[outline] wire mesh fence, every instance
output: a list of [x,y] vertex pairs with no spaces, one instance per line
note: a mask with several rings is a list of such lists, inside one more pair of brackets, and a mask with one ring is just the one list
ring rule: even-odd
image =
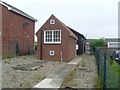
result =
[[95,55],[97,63],[98,68],[98,72],[99,78],[101,82],[102,87],[105,88],[119,88],[120,90],[120,67],[118,62],[115,61],[117,60],[112,60],[111,57],[113,53],[117,50],[119,49],[116,48],[95,48]]

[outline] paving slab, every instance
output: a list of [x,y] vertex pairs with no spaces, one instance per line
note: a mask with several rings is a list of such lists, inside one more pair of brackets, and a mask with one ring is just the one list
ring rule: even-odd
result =
[[33,87],[36,88],[60,88],[61,84],[62,84],[62,80],[60,79],[55,79],[47,78],[45,79],[39,83],[35,86]]
[[67,63],[70,64],[78,64],[82,59],[83,58],[78,59],[76,58]]

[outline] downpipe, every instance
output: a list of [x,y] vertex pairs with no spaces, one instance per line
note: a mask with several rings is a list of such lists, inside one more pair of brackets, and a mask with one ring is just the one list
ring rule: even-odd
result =
[[61,63],[63,60],[63,54],[61,50],[60,54],[61,58]]

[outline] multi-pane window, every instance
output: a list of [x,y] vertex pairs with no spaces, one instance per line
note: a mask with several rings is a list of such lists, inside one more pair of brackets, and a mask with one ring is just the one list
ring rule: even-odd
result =
[[45,30],[44,33],[44,43],[61,43],[61,31],[59,30]]

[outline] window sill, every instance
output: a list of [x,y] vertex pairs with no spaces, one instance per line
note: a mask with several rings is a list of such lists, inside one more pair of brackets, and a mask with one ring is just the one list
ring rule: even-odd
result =
[[55,44],[53,45],[58,44],[62,44],[60,43],[43,43],[46,45],[52,45]]

